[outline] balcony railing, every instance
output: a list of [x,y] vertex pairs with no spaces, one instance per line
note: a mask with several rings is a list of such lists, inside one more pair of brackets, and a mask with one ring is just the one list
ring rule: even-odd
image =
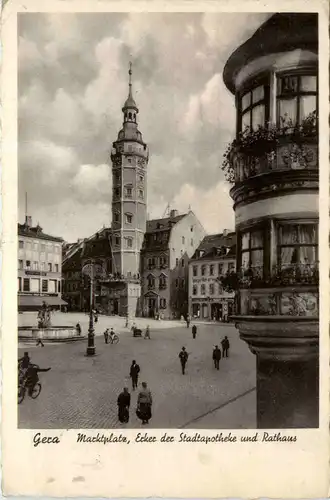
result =
[[241,289],[254,288],[260,288],[302,285],[311,285],[318,286],[319,282],[319,266],[317,261],[316,263],[302,264],[277,265],[272,268],[271,272],[266,272],[262,266],[258,266],[247,268],[242,268],[237,272],[232,272],[219,279],[225,291],[233,291]]

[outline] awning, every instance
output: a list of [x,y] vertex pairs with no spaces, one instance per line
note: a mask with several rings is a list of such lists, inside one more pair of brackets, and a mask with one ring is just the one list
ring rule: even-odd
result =
[[57,296],[37,296],[19,295],[18,298],[18,307],[41,307],[44,301],[47,305],[52,306],[67,305],[67,301],[66,303],[61,297]]

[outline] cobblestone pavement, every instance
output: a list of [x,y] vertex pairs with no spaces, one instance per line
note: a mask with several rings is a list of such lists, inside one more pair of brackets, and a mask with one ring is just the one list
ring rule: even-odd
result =
[[[118,428],[125,427],[117,421],[117,396],[124,386],[131,388],[129,370],[132,359],[136,359],[141,368],[139,383],[146,380],[153,394],[153,418],[148,425],[152,428],[255,428],[255,359],[244,342],[239,339],[237,330],[232,326],[199,325],[197,339],[192,340],[191,329],[182,326],[154,330],[151,323],[151,340],[135,338],[124,328],[118,345],[105,345],[103,337],[95,337],[96,357],[86,358],[86,341],[72,344],[47,345],[43,348],[32,346],[19,348],[19,356],[28,349],[32,360],[43,368],[52,367],[50,372],[40,374],[43,389],[36,401],[28,397],[18,407],[18,424],[20,428]],[[227,334],[231,343],[230,358],[221,360],[219,372],[214,369],[212,361],[212,348]],[[141,423],[135,415],[137,392],[132,393],[129,428],[141,428]],[[190,354],[185,376],[181,374],[178,354],[184,344]]]

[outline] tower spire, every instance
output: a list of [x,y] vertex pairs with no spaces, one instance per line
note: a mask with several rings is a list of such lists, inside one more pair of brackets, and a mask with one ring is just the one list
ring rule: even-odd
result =
[[129,65],[129,72],[128,70],[129,78],[129,96],[133,95],[132,94],[132,63],[130,60]]
[[134,110],[138,113],[138,109],[134,99],[132,95],[132,63],[130,60],[129,65],[129,69],[128,73],[129,77],[129,89],[128,96],[126,100],[123,109],[124,114],[126,110]]

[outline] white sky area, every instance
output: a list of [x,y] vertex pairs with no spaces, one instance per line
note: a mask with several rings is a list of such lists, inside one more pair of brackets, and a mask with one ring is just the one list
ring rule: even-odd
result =
[[222,158],[228,142],[233,139],[235,131],[235,113],[234,98],[224,85],[222,76],[224,65],[232,52],[261,25],[270,14],[192,13],[137,13],[121,14],[104,13],[100,14],[19,14],[19,104],[18,121],[19,143],[19,222],[25,221],[25,192],[28,192],[28,211],[35,225],[38,221],[45,231],[70,241],[89,236],[101,228],[111,224],[112,175],[109,154],[124,119],[121,109],[128,92],[128,62],[133,61],[133,94],[140,111],[138,117],[139,128],[150,151],[148,170],[148,212],[150,218],[162,217],[168,203],[182,213],[191,208],[209,233],[221,232],[225,228],[234,229],[234,215],[228,186],[221,170]]

